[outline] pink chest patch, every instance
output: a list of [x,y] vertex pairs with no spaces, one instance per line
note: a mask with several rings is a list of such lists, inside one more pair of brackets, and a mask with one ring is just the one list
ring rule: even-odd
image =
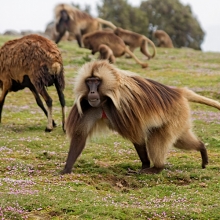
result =
[[102,119],[108,118],[107,117],[107,116],[104,110],[102,112]]

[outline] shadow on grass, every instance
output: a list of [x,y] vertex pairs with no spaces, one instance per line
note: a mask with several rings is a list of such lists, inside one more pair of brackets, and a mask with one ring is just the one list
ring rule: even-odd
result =
[[158,185],[158,183],[162,183],[168,186],[186,186],[192,184],[200,184],[201,181],[205,181],[210,178],[210,177],[205,170],[199,167],[197,168],[185,166],[181,167],[181,171],[177,166],[173,166],[167,165],[165,169],[159,174],[140,174],[139,172],[141,165],[137,165],[126,163],[118,163],[114,165],[106,167],[101,166],[94,163],[86,163],[86,161],[81,160],[74,166],[72,174],[68,175],[69,177],[74,179],[78,175],[84,175],[89,178],[88,183],[86,179],[85,181],[90,185],[95,185],[97,189],[101,189],[106,188],[106,190],[113,189],[125,191],[143,188],[144,187],[153,187]]

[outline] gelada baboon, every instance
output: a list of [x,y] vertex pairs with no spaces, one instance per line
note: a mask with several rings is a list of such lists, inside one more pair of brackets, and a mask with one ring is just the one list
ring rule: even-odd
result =
[[60,4],[56,6],[54,10],[55,16],[56,29],[58,33],[58,35],[55,41],[57,43],[59,42],[62,37],[65,33],[67,31],[69,32],[70,36],[74,37],[77,41],[79,46],[82,47],[81,36],[87,33],[102,29],[101,28],[101,24],[104,24],[111,27],[115,28],[115,27],[111,22],[104,20],[100,18],[94,18],[85,12],[82,11],[70,5],[66,4]]
[[[129,49],[125,44],[123,40],[112,32],[108,31],[96,31],[91,33],[90,33],[83,36],[82,39],[83,44],[85,48],[92,50],[92,52],[93,56],[96,52],[100,52],[100,58],[101,56],[103,59],[107,59],[109,58],[105,57],[105,54],[101,54],[102,53],[99,49],[100,45],[105,44],[103,45],[107,45],[110,48],[113,53],[114,57],[120,57],[127,53],[133,58],[134,58],[136,62],[142,66],[144,68],[145,68],[149,65],[146,63],[144,63],[139,60]],[[110,58],[109,61],[111,62]]]
[[[203,143],[197,139],[191,129],[190,109],[189,102],[193,102],[205,104],[216,108],[220,110],[220,103],[211,99],[201,96],[186,88],[177,88],[169,87],[153,80],[144,78],[134,73],[118,69],[113,65],[104,60],[100,60],[87,63],[80,69],[76,78],[74,87],[75,97],[75,102],[69,114],[66,125],[66,129],[70,139],[70,147],[65,167],[61,173],[70,173],[74,164],[84,148],[87,140],[95,131],[101,131],[106,127],[118,132],[121,135],[132,142],[142,163],[141,173],[159,173],[164,169],[166,156],[169,149],[173,144],[177,148],[188,150],[195,150],[201,152],[202,162],[202,169],[208,164],[208,157],[206,149]],[[154,165],[150,168],[150,162]]]
[[[47,87],[54,85],[56,88],[62,110],[62,123],[64,132],[65,122],[65,99],[64,95],[65,81],[63,63],[61,53],[55,43],[44,37],[35,34],[31,34],[23,37],[6,42],[0,49],[0,90],[2,90],[0,97],[0,123],[3,106],[7,95],[10,91],[16,92],[25,88],[29,88],[34,96],[37,104],[43,111],[47,117],[47,125],[45,131],[48,132],[52,131],[56,125],[52,117],[53,101],[46,88]],[[46,110],[41,99],[40,96],[41,95],[47,106]]]
[[[145,36],[134,32],[117,27],[114,31],[115,34],[121,38],[125,43],[125,44],[129,46],[130,51],[132,51],[132,52],[137,48],[139,47],[141,52],[146,56],[149,58],[147,59],[153,58],[156,54],[156,49],[154,43],[149,39]],[[153,54],[151,55],[148,50],[148,43],[152,46],[153,50]]]
[[106,45],[102,44],[98,47],[100,48],[98,49],[100,54],[99,59],[104,59],[109,60],[110,63],[115,63],[115,57],[112,50]]
[[172,48],[174,47],[171,39],[168,34],[165,31],[161,30],[156,30],[153,34],[154,37],[157,38],[158,42],[158,45],[156,46],[161,47],[168,48]]
[[[56,40],[58,36],[58,32],[56,30],[56,26],[54,21],[51,22],[47,24],[49,25],[47,25],[44,33],[49,39],[54,41]],[[69,37],[69,33],[70,32],[66,31],[62,38],[60,40],[66,41],[66,40],[70,41],[74,39]]]

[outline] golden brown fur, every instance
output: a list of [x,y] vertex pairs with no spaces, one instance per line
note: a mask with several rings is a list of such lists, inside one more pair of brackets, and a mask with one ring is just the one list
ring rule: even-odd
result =
[[112,51],[115,57],[120,57],[127,53],[133,58],[134,58],[136,62],[142,66],[144,68],[148,66],[148,64],[146,63],[141,62],[126,46],[123,40],[112,32],[108,31],[95,31],[95,32],[84,35],[82,39],[84,47],[89,49],[92,50],[92,54],[94,54],[97,52],[99,52],[99,46],[102,44],[107,45]]
[[[90,15],[78,9],[77,8],[67,4],[60,4],[55,7],[54,11],[55,15],[55,21],[57,29],[57,32],[61,34],[59,36],[56,40],[57,44],[67,30],[71,36],[77,39],[76,40],[81,48],[82,46],[81,38],[83,34],[89,33],[97,30],[101,30],[101,24],[105,24],[109,26],[115,27],[111,22],[103,20],[104,19],[98,18],[94,18]],[[65,17],[64,19],[63,14],[63,12]]]
[[102,44],[99,46],[99,50],[100,54],[99,59],[104,59],[109,60],[110,63],[115,63],[115,57],[112,50],[106,45]]
[[[204,145],[193,133],[191,129],[190,108],[188,101],[200,103],[212,106],[220,110],[220,103],[211,99],[201,96],[186,88],[175,88],[169,87],[152,80],[143,78],[137,74],[119,69],[105,61],[96,61],[85,64],[79,71],[75,80],[74,91],[76,99],[74,105],[69,114],[66,126],[67,133],[71,139],[70,148],[66,164],[62,173],[70,173],[73,165],[85,146],[87,137],[93,134],[97,129],[102,130],[104,126],[116,131],[125,138],[129,140],[133,143],[142,163],[142,172],[149,173],[159,173],[164,167],[168,150],[172,146],[182,149],[200,151],[202,159],[202,166],[204,169],[208,162],[207,152]],[[97,89],[100,96],[99,106],[93,107],[89,104],[88,95],[91,92],[86,84],[86,80],[91,78],[97,80],[99,79],[100,84]],[[150,160],[153,165],[150,169]]]
[[[128,45],[131,52],[132,52],[137,48],[139,47],[141,52],[146,56],[149,58],[147,59],[153,58],[156,54],[156,49],[154,43],[149,39],[143,35],[127,30],[117,27],[114,31],[115,34],[120,37],[124,41],[126,45]],[[153,50],[153,54],[151,55],[148,50],[148,43],[152,46]]]
[[165,31],[161,30],[156,30],[154,33],[154,37],[156,37],[158,41],[158,45],[156,46],[161,47],[168,48],[172,48],[174,47],[172,41],[170,37]]
[[29,87],[33,93],[35,97],[37,102],[41,102],[39,96],[38,98],[38,93],[40,93],[46,102],[48,106],[48,112],[42,108],[44,108],[42,103],[38,104],[43,110],[48,117],[48,121],[47,130],[49,131],[53,129],[52,120],[52,100],[45,90],[45,86],[50,86],[55,84],[59,97],[62,101],[63,123],[63,127],[65,118],[64,111],[65,103],[64,99],[63,92],[65,86],[63,65],[62,60],[61,54],[55,43],[41,36],[35,34],[24,36],[24,37],[6,42],[0,49],[0,89],[2,89],[2,93],[0,97],[0,120],[1,118],[1,113],[5,98],[8,92],[13,91],[17,91],[26,87]]

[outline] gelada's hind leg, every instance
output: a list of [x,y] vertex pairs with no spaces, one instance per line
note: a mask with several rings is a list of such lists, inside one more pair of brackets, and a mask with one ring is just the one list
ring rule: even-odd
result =
[[[32,83],[30,81],[29,83],[29,88],[34,96],[37,104],[42,110],[47,117],[48,117],[48,115],[47,111],[44,106],[42,101],[41,100],[41,99],[36,89]],[[53,127],[56,127],[56,124],[54,120],[52,120],[53,124]]]
[[181,136],[175,144],[174,146],[177,148],[182,149],[189,150],[193,150],[200,151],[202,159],[202,168],[205,168],[208,163],[208,156],[207,151],[203,143],[197,139],[197,138],[191,130],[188,130],[182,135]]
[[45,130],[47,132],[49,132],[53,130],[53,126],[52,111],[52,99],[49,95],[44,87],[43,87],[41,91],[40,90],[40,95],[42,96],[46,103],[47,107],[47,113],[48,121],[47,126]]
[[147,151],[150,159],[154,166],[150,168],[146,168],[141,170],[141,173],[155,174],[159,173],[164,169],[165,165],[166,158],[169,148],[173,143],[174,141],[172,137],[168,137],[170,136],[169,133],[164,130],[163,131],[159,129],[151,133],[148,139],[147,146]]

